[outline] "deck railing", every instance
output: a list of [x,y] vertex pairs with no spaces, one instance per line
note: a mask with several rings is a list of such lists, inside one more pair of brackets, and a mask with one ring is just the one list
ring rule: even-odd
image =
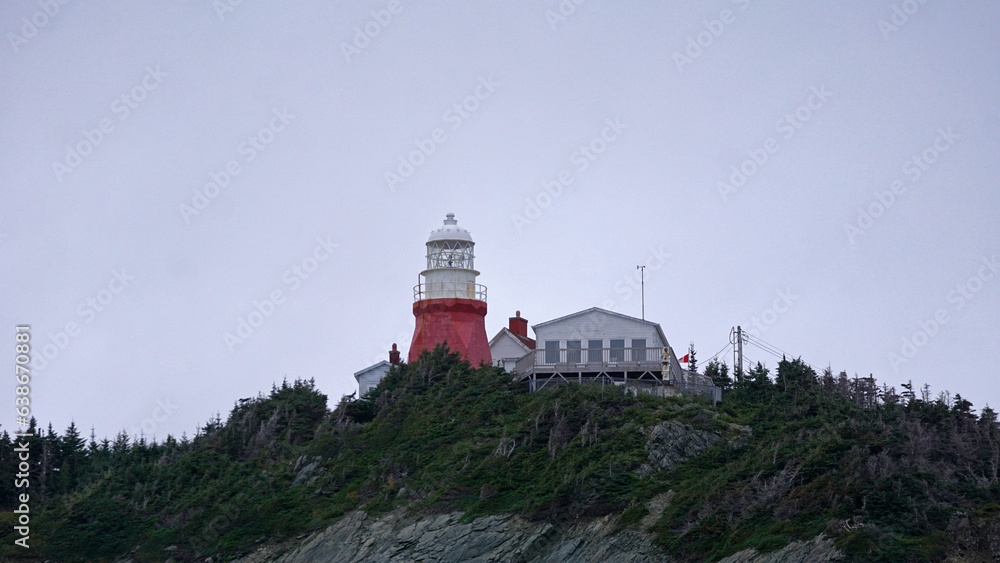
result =
[[446,298],[450,298],[471,299],[486,302],[487,290],[486,286],[472,282],[460,281],[441,281],[437,282],[421,283],[414,286],[414,301],[419,301],[427,299]]
[[527,354],[518,360],[515,368],[519,376],[523,376],[532,372],[552,372],[560,370],[583,371],[591,371],[612,369],[627,370],[641,369],[661,372],[663,347],[629,347],[627,348],[575,348],[537,349]]

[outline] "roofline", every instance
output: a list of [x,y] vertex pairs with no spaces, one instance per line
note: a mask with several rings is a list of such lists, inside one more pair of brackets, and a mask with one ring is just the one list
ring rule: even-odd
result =
[[[573,313],[551,320],[540,323],[532,326],[532,329],[537,332],[537,328],[591,312],[597,311],[629,320],[659,327],[659,324],[654,322],[634,317],[613,311],[608,310],[597,307],[593,307]],[[662,329],[659,330],[662,337]]]
[[518,336],[507,328],[508,327],[503,327],[489,342],[489,346],[492,347],[497,340],[505,333],[509,334],[526,352],[530,352],[531,348],[524,343]]
[[534,325],[532,325],[532,330],[537,334],[539,327],[543,327],[550,324],[562,321],[588,313],[596,311],[628,320],[650,325],[655,328],[657,334],[661,340],[665,347],[671,347],[660,324],[655,322],[631,316],[597,307],[593,307]]
[[375,364],[369,366],[358,371],[354,373],[354,377],[357,379],[359,375],[372,370],[374,368],[382,366],[383,364],[391,366],[390,362],[386,360],[382,360]]

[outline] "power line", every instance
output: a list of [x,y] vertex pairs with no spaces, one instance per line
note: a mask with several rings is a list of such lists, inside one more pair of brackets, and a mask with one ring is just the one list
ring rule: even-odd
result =
[[[769,343],[756,336],[748,334],[748,341],[756,346],[760,349],[773,355],[778,358],[785,359],[796,356],[785,351],[772,344]],[[815,371],[817,371],[815,367],[809,363],[799,358],[801,361]]]
[[787,356],[792,355],[774,345],[769,343],[754,335],[748,334],[749,340],[755,341],[754,344],[761,348],[763,348],[767,351],[771,353],[783,354]]
[[726,349],[731,345],[727,343],[721,350],[706,360],[706,363],[710,362],[715,359],[721,354],[726,351]]
[[760,349],[768,353],[777,357],[782,358],[783,356],[782,352],[776,348],[762,341],[759,341],[751,337],[747,342],[756,346]]

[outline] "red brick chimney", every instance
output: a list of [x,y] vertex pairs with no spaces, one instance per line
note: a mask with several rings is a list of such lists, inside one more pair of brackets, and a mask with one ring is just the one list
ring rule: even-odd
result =
[[509,330],[516,335],[526,338],[528,337],[527,333],[528,323],[527,319],[521,318],[520,311],[516,311],[516,317],[509,317]]
[[400,353],[397,349],[397,344],[393,342],[391,351],[389,353],[389,360],[390,364],[395,365],[400,365]]

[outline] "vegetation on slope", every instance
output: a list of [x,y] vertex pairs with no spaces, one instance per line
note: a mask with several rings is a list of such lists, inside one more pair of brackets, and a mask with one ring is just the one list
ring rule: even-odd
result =
[[719,410],[754,428],[754,438],[738,452],[715,449],[663,478],[678,493],[657,526],[661,541],[672,549],[701,556],[720,556],[745,547],[779,548],[791,538],[809,538],[821,533],[837,538],[837,545],[857,561],[937,561],[954,552],[996,550],[990,538],[1000,531],[1000,433],[995,412],[988,407],[976,418],[967,399],[943,393],[932,402],[926,387],[919,399],[908,382],[901,395],[888,385],[878,389],[872,378],[849,380],[845,373],[817,375],[800,361],[782,361],[773,380],[759,363],[725,399]]
[[[800,361],[781,362],[773,380],[761,365],[728,389],[718,408],[696,400],[631,395],[614,386],[568,385],[531,394],[496,368],[475,369],[440,347],[413,364],[394,367],[380,385],[363,399],[345,398],[331,411],[311,381],[284,383],[265,396],[238,401],[225,422],[216,417],[191,440],[131,441],[126,437],[85,443],[73,425],[60,437],[51,429],[32,444],[32,557],[65,560],[109,560],[126,553],[139,560],[188,559],[248,552],[256,542],[295,535],[330,523],[357,507],[377,514],[401,505],[417,511],[462,510],[469,516],[511,511],[552,522],[620,512],[623,526],[637,525],[650,498],[670,490],[675,494],[653,530],[661,544],[688,560],[715,558],[749,547],[776,549],[790,541],[827,533],[855,560],[938,560],[947,552],[980,548],[992,525],[998,532],[1000,432],[992,409],[975,417],[967,401],[876,388],[873,380],[817,375]],[[736,425],[751,426],[752,436],[737,447],[724,440],[673,470],[642,477],[635,471],[647,458],[645,429],[670,419],[734,438]],[[24,549],[13,546],[13,483],[1,483],[0,502],[6,510],[0,556],[25,556]],[[15,465],[10,440],[0,435],[0,466],[11,476]],[[728,385],[728,378],[718,364],[709,364],[705,372]]]

